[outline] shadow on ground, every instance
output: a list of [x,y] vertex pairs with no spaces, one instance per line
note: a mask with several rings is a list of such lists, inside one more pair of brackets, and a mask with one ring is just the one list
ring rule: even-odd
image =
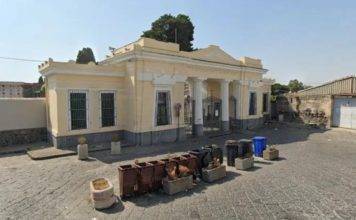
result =
[[125,209],[124,205],[118,196],[116,203],[114,203],[114,205],[109,208],[100,210],[96,210],[98,211],[106,214],[114,214],[120,212],[121,212]]
[[207,183],[202,181],[195,185],[193,189],[183,192],[178,193],[174,195],[169,195],[165,194],[163,190],[156,192],[139,196],[130,198],[123,200],[124,201],[129,201],[140,207],[148,207],[155,206],[160,204],[167,203],[174,201],[176,199],[183,197],[187,197],[192,196],[196,194],[204,194],[204,191],[210,186],[218,184],[222,184],[233,180],[240,175],[241,174],[239,174],[235,172],[227,171],[227,174],[225,178],[219,180],[212,183]]
[[198,148],[208,144],[216,144],[223,148],[225,154],[224,144],[226,140],[231,139],[253,138],[255,136],[263,136],[267,137],[268,143],[275,145],[306,141],[310,135],[318,133],[323,133],[327,131],[327,129],[312,128],[301,124],[281,123],[274,123],[265,125],[261,128],[250,130],[242,130],[234,131],[229,134],[220,134],[214,135],[209,132],[209,135],[201,138],[190,138],[183,142],[167,143],[145,146],[137,146],[123,147],[121,155],[111,155],[109,150],[95,152],[91,152],[90,156],[102,162],[109,164],[122,161],[128,161],[146,157],[155,157],[160,154],[162,159],[163,158],[170,154],[176,154]]

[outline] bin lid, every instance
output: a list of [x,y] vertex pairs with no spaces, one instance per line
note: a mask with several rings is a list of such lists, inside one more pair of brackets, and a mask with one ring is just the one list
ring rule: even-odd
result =
[[225,145],[236,145],[238,142],[235,140],[227,140],[226,142],[225,140]]
[[237,141],[240,143],[250,143],[253,141],[249,139],[241,139]]
[[254,139],[252,140],[264,140],[267,138],[262,136],[257,136],[252,138]]

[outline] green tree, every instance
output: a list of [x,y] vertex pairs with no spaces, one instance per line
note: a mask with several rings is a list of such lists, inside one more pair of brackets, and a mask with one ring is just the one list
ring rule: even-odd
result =
[[87,47],[88,48],[83,48],[83,49],[78,51],[76,62],[77,63],[82,64],[86,64],[92,61],[92,62],[96,62],[95,59],[93,52],[91,48]]
[[280,84],[281,83],[276,83],[271,86],[271,91],[272,95],[278,95],[289,92],[290,90],[289,86]]
[[179,14],[175,17],[170,14],[165,14],[151,24],[151,29],[143,32],[142,37],[152,38],[160,41],[169,42],[177,42],[180,46],[180,50],[187,51],[193,51],[193,46],[192,42],[194,39],[193,34],[194,36],[194,27],[189,17],[189,16],[183,14]]
[[40,76],[38,80],[38,84],[42,85],[43,83],[44,85],[44,81],[42,76]]
[[290,91],[295,92],[299,91],[300,90],[304,89],[304,87],[303,83],[299,81],[296,79],[292,80],[290,80],[288,84],[288,86],[290,90]]

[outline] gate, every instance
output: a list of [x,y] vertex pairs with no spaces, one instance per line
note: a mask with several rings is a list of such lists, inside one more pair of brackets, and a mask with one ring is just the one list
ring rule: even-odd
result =
[[219,130],[220,128],[221,114],[221,99],[218,98],[213,96],[212,96],[205,98],[203,101],[203,123],[204,129],[210,131],[215,130]]

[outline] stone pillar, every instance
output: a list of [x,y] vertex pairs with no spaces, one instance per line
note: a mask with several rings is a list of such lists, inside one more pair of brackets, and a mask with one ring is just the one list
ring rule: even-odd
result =
[[199,78],[195,78],[194,81],[194,90],[193,88],[195,105],[194,108],[194,119],[193,132],[195,136],[203,136],[203,109],[202,90],[202,83],[203,79]]
[[245,104],[244,103],[248,102],[249,96],[244,89],[248,84],[248,82],[244,80],[236,80],[235,82],[237,87],[236,89],[237,107],[237,113],[236,126],[240,129],[244,128],[244,121],[248,108],[249,107]]
[[222,111],[221,116],[221,130],[224,131],[228,131],[229,129],[229,81],[224,79],[220,81],[220,94],[222,102],[222,106],[221,107]]

